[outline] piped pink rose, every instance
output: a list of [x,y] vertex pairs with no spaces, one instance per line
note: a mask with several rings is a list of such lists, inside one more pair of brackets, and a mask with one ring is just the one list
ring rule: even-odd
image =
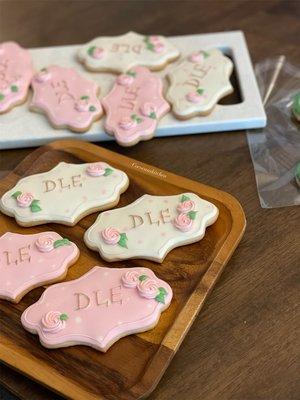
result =
[[195,203],[191,200],[186,200],[182,202],[177,206],[177,211],[179,211],[181,213],[186,213],[192,210],[194,210],[195,206]]
[[40,72],[35,75],[34,79],[39,83],[43,83],[51,79],[51,73],[45,68],[40,71]]
[[101,59],[105,56],[104,55],[105,52],[103,48],[95,46],[90,46],[88,50],[88,53],[92,58],[97,59]]
[[117,77],[117,83],[122,86],[130,86],[134,81],[134,77],[130,75],[126,74],[122,74]]
[[155,104],[148,102],[147,102],[142,105],[140,110],[143,116],[149,117],[153,119],[156,119],[156,116],[157,108]]
[[136,271],[128,271],[123,275],[122,276],[122,282],[124,286],[129,288],[133,288],[137,286],[139,282],[139,273]]
[[186,96],[186,98],[189,102],[194,103],[203,103],[205,99],[205,95],[203,95],[203,89],[198,88],[195,92],[189,92]]
[[127,248],[127,241],[128,239],[126,233],[120,233],[119,230],[113,227],[109,227],[100,232],[102,233],[101,234],[102,238],[106,244],[111,245],[117,245],[117,244],[122,247]]
[[53,334],[58,332],[65,328],[67,318],[69,317],[65,314],[58,311],[50,311],[44,315],[41,322],[42,324],[42,330],[46,333],[51,333]]
[[55,242],[53,238],[49,236],[45,235],[41,235],[36,241],[35,244],[37,248],[40,252],[49,252],[53,250],[54,248],[54,242]]
[[188,214],[184,213],[180,213],[174,220],[174,226],[179,230],[185,232],[190,231],[193,225],[193,221],[189,216]]
[[34,199],[34,195],[29,192],[24,192],[22,193],[21,193],[16,197],[17,203],[18,206],[24,208],[30,207],[31,204]]
[[141,296],[146,298],[149,299],[153,299],[157,296],[159,292],[159,288],[157,280],[156,280],[152,278],[145,277],[145,279],[141,279],[143,276],[140,279],[139,284],[138,282],[137,288]]
[[119,124],[120,128],[128,131],[135,128],[137,125],[137,121],[129,117],[123,117],[119,122]]
[[190,61],[194,63],[203,63],[204,59],[204,55],[201,53],[193,53],[188,57],[189,61]]
[[86,173],[90,176],[94,177],[105,176],[111,175],[113,173],[113,169],[106,166],[107,165],[101,162],[98,162],[89,164],[86,169]]

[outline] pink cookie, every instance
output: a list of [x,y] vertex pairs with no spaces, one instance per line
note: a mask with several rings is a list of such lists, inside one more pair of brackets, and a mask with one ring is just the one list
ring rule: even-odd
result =
[[151,329],[157,324],[161,314],[170,304],[172,297],[172,289],[167,283],[157,278],[151,270],[146,268],[107,268],[95,267],[78,279],[71,281],[54,285],[45,290],[39,301],[26,309],[21,318],[22,324],[29,332],[38,334],[42,345],[49,348],[65,347],[75,345],[87,345],[103,352],[107,351],[110,346],[122,337]]
[[27,292],[36,287],[41,286],[47,283],[55,282],[64,278],[70,265],[74,264],[79,255],[79,251],[76,245],[55,232],[51,231],[37,234],[25,235],[8,232],[0,237],[0,298],[2,298],[17,303]]
[[34,71],[31,59],[29,52],[21,47],[17,43],[11,42],[0,43],[0,114],[8,111],[17,105],[23,104],[26,100],[31,79],[33,75]]
[[99,88],[96,83],[88,80],[79,75],[73,68],[65,68],[57,66],[51,66],[42,70],[34,76],[31,83],[34,93],[32,101],[30,106],[31,110],[45,113],[55,128],[68,128],[76,132],[85,132],[90,128],[93,122],[101,117],[103,111],[98,96]]
[[162,91],[163,87],[161,78],[150,72],[147,68],[141,67],[137,67],[124,74],[120,75],[117,79],[112,91],[103,99],[103,105],[107,114],[107,118],[105,122],[105,128],[109,134],[113,134],[120,145],[129,146],[136,144],[141,140],[147,140],[152,138],[157,127],[158,121],[161,118],[169,111],[170,107],[166,100],[163,98]]

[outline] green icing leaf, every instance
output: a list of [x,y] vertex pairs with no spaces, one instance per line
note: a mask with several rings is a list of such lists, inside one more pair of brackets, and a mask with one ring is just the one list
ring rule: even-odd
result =
[[92,105],[89,107],[89,111],[93,112],[94,111],[96,110],[96,107]]
[[118,241],[119,246],[126,248],[127,248],[127,241],[128,239],[126,233],[122,233],[120,234],[120,238],[119,243]]
[[165,296],[161,291],[155,298],[155,299],[157,302],[165,304]]
[[64,313],[60,315],[59,319],[62,321],[66,321],[68,319],[68,315]]
[[91,56],[93,56],[94,51],[96,48],[96,46],[92,46],[88,48],[90,49],[87,50],[87,53]]
[[293,112],[296,114],[300,115],[300,92],[296,94],[293,101]]
[[143,120],[142,118],[138,117],[137,116],[136,121],[139,125]]
[[180,202],[182,202],[190,200],[190,198],[188,196],[184,195],[182,195]]
[[136,72],[132,71],[127,71],[126,74],[130,76],[135,77],[136,76]]
[[147,43],[146,48],[149,50],[153,51],[154,49],[154,45],[152,43],[148,42]]
[[137,115],[136,114],[132,114],[131,117],[131,119],[135,121],[137,119]]
[[88,100],[89,98],[89,96],[88,95],[84,95],[79,98],[82,100]]
[[147,43],[149,42],[149,37],[147,36],[145,36],[143,40],[146,44]]
[[11,91],[14,92],[18,92],[18,90],[19,90],[17,85],[12,85],[11,87]]
[[17,199],[18,196],[22,194],[22,192],[21,191],[17,191],[10,196],[14,198]]
[[147,279],[149,277],[146,275],[143,275],[139,276],[139,281],[141,281],[141,282]]
[[165,288],[163,287],[159,287],[159,292],[163,294],[163,295],[167,295],[167,292]]
[[38,203],[39,203],[39,200],[35,200],[37,199],[33,200],[31,204],[30,205],[31,212],[38,212],[42,210]]
[[191,220],[193,220],[197,217],[196,216],[197,211],[190,211],[189,210],[188,215]]
[[106,168],[105,171],[104,176],[108,176],[112,174],[113,173],[113,169],[109,168]]
[[156,119],[157,117],[155,112],[154,111],[149,114],[149,118]]
[[206,51],[202,51],[202,53],[204,56],[204,58],[207,58],[211,55]]
[[4,100],[5,96],[4,94],[0,93],[0,101]]
[[200,88],[199,88],[195,91],[199,94],[202,95],[204,93],[204,89]]
[[300,178],[300,162],[298,162],[298,165],[297,163],[295,171],[295,175],[299,180]]
[[67,245],[71,245],[71,241],[70,243],[69,239],[65,238],[61,239],[59,239],[55,241],[53,245],[54,247],[55,248],[56,248]]

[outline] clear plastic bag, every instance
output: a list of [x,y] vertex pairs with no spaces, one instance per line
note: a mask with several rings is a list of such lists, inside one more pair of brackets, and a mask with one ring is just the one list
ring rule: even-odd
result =
[[275,59],[267,59],[257,64],[255,68],[256,77],[265,106],[267,117],[267,126],[262,129],[247,132],[247,138],[254,167],[257,186],[260,201],[262,208],[274,208],[300,204],[300,190],[295,177],[297,165],[300,161],[300,123],[294,118],[292,110],[294,96],[300,91],[300,68],[290,64],[282,56]]

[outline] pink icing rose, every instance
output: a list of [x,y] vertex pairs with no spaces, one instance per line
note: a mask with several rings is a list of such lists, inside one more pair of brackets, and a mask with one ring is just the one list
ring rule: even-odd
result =
[[125,117],[121,119],[119,123],[120,128],[126,130],[130,130],[136,127],[137,126],[137,122],[133,120],[129,117]]
[[182,202],[177,206],[177,210],[181,213],[186,213],[194,209],[195,207],[195,203],[191,200],[187,200]]
[[193,53],[188,57],[189,61],[190,61],[194,63],[202,63],[204,61],[204,57],[202,53]]
[[156,53],[160,53],[164,51],[165,47],[163,43],[156,43],[154,46],[154,50]]
[[127,86],[131,85],[134,81],[134,78],[131,76],[126,74],[122,74],[117,77],[117,84],[121,85],[122,86]]
[[65,321],[60,319],[62,313],[58,311],[50,311],[44,315],[41,322],[42,322],[42,328],[44,332],[49,333],[56,333],[65,328]]
[[89,164],[89,165],[86,170],[86,173],[91,176],[96,177],[101,176],[105,174],[105,164],[100,162],[96,162],[96,163]]
[[158,283],[157,280],[150,278],[148,278],[144,280],[139,282],[137,286],[138,292],[139,290],[140,295],[148,299],[152,299],[156,297],[158,295],[159,291]]
[[89,104],[87,100],[85,99],[80,99],[75,103],[74,107],[77,111],[81,112],[85,112],[89,111]]
[[137,286],[139,282],[139,273],[135,271],[127,271],[126,273],[122,275],[122,282],[124,286],[129,288],[133,288]]
[[153,35],[149,37],[149,41],[153,44],[161,43],[160,42],[160,37],[156,35]]
[[196,92],[191,92],[186,95],[186,99],[190,102],[194,103],[198,103],[203,102],[204,98],[204,96],[202,95],[200,95]]
[[174,221],[174,225],[177,229],[182,231],[185,232],[189,231],[192,228],[193,222],[189,217],[188,215],[184,213],[180,213],[175,219]]
[[95,47],[94,51],[93,49],[92,57],[96,59],[100,59],[103,58],[104,54],[104,49],[99,47]]
[[141,107],[141,112],[144,116],[148,116],[152,113],[156,113],[157,109],[157,108],[154,104],[147,102],[149,103],[144,103]]
[[34,199],[34,197],[31,193],[27,192],[26,192],[19,194],[16,199],[17,201],[17,205],[20,207],[25,208],[29,207]]
[[101,232],[102,239],[103,237],[104,242],[110,245],[117,245],[120,239],[120,233],[117,229],[112,227],[109,227],[105,229]]
[[54,240],[52,237],[44,235],[42,235],[37,239],[35,243],[37,248],[40,252],[49,252],[53,250],[54,248]]
[[42,69],[40,72],[35,75],[34,79],[39,83],[43,83],[47,81],[51,78],[51,73],[46,69]]

